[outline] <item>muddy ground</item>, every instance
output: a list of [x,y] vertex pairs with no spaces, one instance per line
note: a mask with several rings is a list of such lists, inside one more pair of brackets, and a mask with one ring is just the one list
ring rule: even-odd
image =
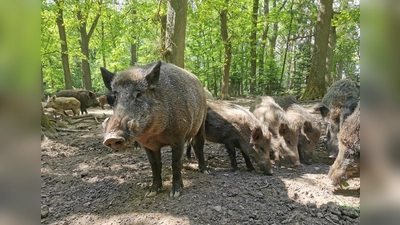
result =
[[[96,120],[91,118],[77,122],[77,119],[70,119],[72,124],[57,121],[56,126],[64,129],[55,140],[44,139],[41,144],[41,224],[167,224],[319,224],[360,224],[360,218],[360,178],[349,180],[350,187],[343,189],[335,189],[327,177],[329,167],[334,161],[327,159],[327,153],[321,141],[324,135],[324,131],[316,151],[313,165],[304,165],[298,169],[283,167],[280,171],[274,170],[274,176],[264,176],[256,166],[256,171],[247,171],[244,160],[239,151],[237,155],[240,171],[236,172],[231,171],[229,158],[224,147],[217,143],[206,142],[204,150],[207,165],[212,174],[203,174],[197,171],[197,162],[189,162],[184,156],[184,166],[182,173],[184,187],[180,197],[173,199],[169,197],[172,179],[171,158],[171,151],[169,147],[162,149],[163,166],[162,171],[163,189],[156,197],[146,198],[144,196],[152,180],[152,175],[145,151],[131,147],[115,152],[102,145],[102,122],[106,115],[112,115],[112,109],[88,109],[89,113],[97,116]],[[234,103],[248,107],[252,99],[238,98]],[[303,107],[310,109],[314,102],[302,102]],[[313,114],[320,121],[320,115]]]

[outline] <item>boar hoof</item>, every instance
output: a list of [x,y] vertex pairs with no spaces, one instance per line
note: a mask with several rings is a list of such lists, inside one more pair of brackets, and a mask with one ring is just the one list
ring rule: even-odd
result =
[[302,166],[300,162],[298,160],[293,166],[293,168],[298,168]]
[[202,173],[210,175],[212,174],[210,170],[206,169],[203,171],[202,172]]
[[170,197],[173,198],[179,197],[180,195],[180,191],[179,190],[175,190],[175,188],[173,188],[170,193]]
[[152,197],[156,195],[157,195],[157,191],[152,190],[154,191],[150,190],[145,194],[145,197]]

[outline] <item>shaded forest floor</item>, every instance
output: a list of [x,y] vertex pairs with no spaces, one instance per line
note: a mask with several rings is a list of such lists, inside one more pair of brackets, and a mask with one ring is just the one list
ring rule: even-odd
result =
[[[56,124],[70,130],[89,130],[85,132],[59,132],[59,138],[52,140],[46,139],[41,142],[41,204],[42,224],[196,224],[360,224],[359,198],[360,178],[349,180],[350,187],[343,190],[335,190],[327,176],[328,170],[333,161],[328,159],[326,150],[321,140],[317,147],[313,164],[294,169],[283,167],[280,171],[274,170],[274,176],[263,176],[259,170],[248,172],[244,160],[238,150],[237,158],[240,171],[234,172],[230,170],[230,160],[223,145],[206,142],[204,152],[207,164],[212,173],[211,176],[197,172],[197,162],[190,162],[184,158],[184,166],[182,173],[184,188],[179,198],[173,200],[169,196],[172,178],[171,159],[171,151],[169,147],[162,149],[162,167],[163,189],[159,194],[150,198],[143,197],[152,181],[151,169],[144,150],[128,147],[115,153],[102,145],[103,134],[101,114],[112,115],[112,110],[97,109],[88,109],[90,114],[99,115],[99,120],[87,120],[74,124],[63,122]],[[253,99],[249,98],[239,98],[231,102],[247,107],[248,109]],[[309,109],[315,102],[301,102],[305,108]],[[320,121],[320,115],[313,114]],[[322,139],[325,134],[322,130]]]

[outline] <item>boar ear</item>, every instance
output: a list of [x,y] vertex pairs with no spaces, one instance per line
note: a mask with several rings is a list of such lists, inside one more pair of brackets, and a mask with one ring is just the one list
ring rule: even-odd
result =
[[318,111],[320,112],[322,117],[325,118],[327,115],[329,111],[329,108],[325,105],[322,103],[318,103],[313,106],[314,111]]
[[312,127],[313,129],[311,122],[309,121],[305,121],[303,125],[303,129],[305,133],[309,133],[312,132]]
[[101,72],[103,80],[103,81],[105,85],[109,91],[113,91],[111,89],[111,82],[115,74],[102,67],[100,67]]
[[260,139],[261,138],[263,134],[262,130],[260,126],[257,126],[257,127],[253,129],[251,135],[253,143],[254,142]]
[[51,98],[52,101],[55,101],[56,100],[56,96],[54,94]]
[[285,123],[281,123],[279,127],[279,133],[282,137],[289,129],[288,125]]
[[150,89],[154,89],[156,86],[158,82],[160,73],[161,61],[159,61],[153,65],[149,70],[148,75],[147,73],[146,77],[145,77],[148,83],[148,88]]

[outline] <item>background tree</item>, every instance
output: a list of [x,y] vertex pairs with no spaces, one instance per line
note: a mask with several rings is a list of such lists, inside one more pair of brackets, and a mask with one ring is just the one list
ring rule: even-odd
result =
[[[257,5],[254,0],[244,0],[230,1],[220,0],[212,1],[193,0],[187,2],[186,31],[184,38],[184,52],[182,56],[184,60],[184,67],[198,76],[203,85],[209,89],[215,96],[230,96],[303,94],[306,87],[310,82],[312,59],[319,58],[314,51],[314,46],[318,41],[315,35],[320,33],[317,29],[319,1],[269,0],[259,1]],[[134,64],[144,64],[165,58],[165,46],[176,46],[163,42],[167,25],[168,1],[160,1],[128,0],[124,1],[94,0],[81,1],[71,0],[57,0],[63,3],[63,26],[65,30],[72,84],[72,88],[85,88],[83,81],[82,59],[86,59],[89,67],[92,90],[102,94],[106,92],[98,68],[104,66],[115,72],[126,68]],[[360,9],[357,1],[336,0],[333,6],[334,16],[329,27],[336,27],[336,45],[331,41],[329,53],[321,64],[325,67],[324,83],[327,88],[330,83],[345,77],[360,81],[359,71]],[[42,1],[41,46],[41,61],[45,95],[50,95],[66,87],[63,65],[60,55],[66,51],[61,48],[57,24],[59,8],[54,0]],[[87,35],[93,26],[87,56],[82,53],[81,42],[81,32],[78,28],[86,18]],[[222,39],[221,18],[222,11],[227,9],[226,20],[226,37]],[[82,20],[77,21],[77,11],[82,11]],[[99,12],[97,27],[93,25]],[[181,40],[172,43],[183,43]]]
[[[82,55],[81,60],[82,78],[83,88],[87,90],[92,90],[92,85],[91,72],[89,62],[89,42],[97,25],[99,19],[101,15],[102,0],[96,0],[98,1],[90,0],[86,1],[82,3],[78,0],[77,0],[75,10],[76,16],[78,20],[78,27],[80,35],[80,43],[81,51]],[[87,29],[88,25],[88,21],[90,17],[93,13],[95,14],[92,22],[89,28],[89,32]]]
[[64,1],[62,0],[54,0],[57,6],[57,9],[58,13],[56,21],[58,29],[60,39],[61,49],[61,58],[64,75],[65,85],[65,89],[72,89],[72,80],[69,63],[68,48],[66,34],[63,15],[64,5]]
[[225,5],[220,13],[221,29],[221,36],[224,43],[224,60],[223,71],[222,86],[221,94],[220,98],[223,100],[227,100],[230,99],[229,92],[229,76],[232,58],[232,44],[229,36],[228,35],[228,27],[227,22],[228,6],[229,0],[225,0],[226,5]]
[[166,62],[172,63],[184,69],[184,60],[185,40],[186,28],[187,6],[187,0],[168,0],[168,8],[166,22],[165,42],[165,46],[164,57]]
[[301,97],[303,99],[313,99],[322,98],[326,92],[325,78],[326,72],[326,61],[328,46],[328,41],[331,25],[331,21],[333,14],[333,0],[321,0],[316,27],[315,36],[315,41],[313,53],[312,57],[311,70],[309,77],[308,77],[306,89]]

